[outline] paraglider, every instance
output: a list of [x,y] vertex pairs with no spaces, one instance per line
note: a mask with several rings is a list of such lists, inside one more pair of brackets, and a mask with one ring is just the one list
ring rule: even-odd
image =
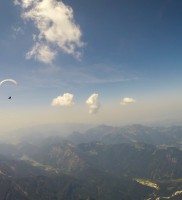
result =
[[13,79],[5,79],[0,82],[0,87],[3,83],[7,82],[11,82],[17,85],[17,82]]
[[[0,82],[0,86],[6,82],[9,82],[14,84],[17,85],[17,82],[13,79],[5,79]],[[11,97],[10,95],[8,98],[9,100],[13,98]]]

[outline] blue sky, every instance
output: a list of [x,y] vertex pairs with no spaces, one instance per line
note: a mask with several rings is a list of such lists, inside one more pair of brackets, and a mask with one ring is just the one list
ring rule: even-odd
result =
[[[10,1],[2,0],[0,4],[0,53],[1,57],[0,64],[0,80],[12,78],[18,81],[18,87],[10,84],[2,85],[0,97],[2,116],[8,116],[13,111],[12,119],[5,118],[7,126],[14,121],[12,126],[19,127],[26,115],[26,126],[34,124],[34,115],[39,116],[37,123],[81,122],[108,123],[134,123],[141,122],[147,117],[147,121],[167,120],[180,121],[181,109],[182,62],[181,58],[182,52],[182,2],[178,0],[120,0],[116,1],[106,0],[93,1],[85,0],[67,0],[63,1],[51,0],[36,1],[28,0],[20,0]],[[133,100],[124,107],[121,101],[127,97]],[[13,102],[6,101],[9,95],[13,95]],[[78,111],[83,116],[78,119],[73,117],[78,115]],[[61,116],[66,116],[64,121],[57,120]],[[139,122],[136,117],[143,112]],[[90,104],[85,102],[91,95]],[[67,92],[73,96],[64,96]],[[36,115],[37,111],[43,114]],[[51,119],[44,117],[50,115]],[[57,100],[53,102],[59,96]]]

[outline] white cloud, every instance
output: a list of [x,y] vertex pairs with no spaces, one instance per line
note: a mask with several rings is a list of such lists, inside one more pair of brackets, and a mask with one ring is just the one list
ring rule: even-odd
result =
[[74,95],[69,93],[65,93],[65,94],[62,95],[64,96],[58,96],[58,97],[53,99],[51,105],[54,106],[70,106],[74,104],[74,99],[73,101]]
[[128,105],[136,102],[136,100],[132,98],[128,97],[125,97],[125,99],[124,97],[120,103],[122,105]]
[[24,31],[21,27],[17,26],[18,27],[12,26],[13,34],[12,32],[12,36],[15,40],[17,37],[17,36],[24,35]]
[[89,107],[89,112],[90,114],[94,114],[97,113],[101,105],[98,99],[98,94],[92,94],[86,101],[86,103]]
[[12,27],[15,34],[15,35],[20,34],[24,34],[24,32],[22,28],[20,27]]
[[18,0],[14,0],[14,4],[16,5],[20,5],[20,2]]
[[51,63],[51,62],[55,57],[57,53],[56,51],[53,51],[49,48],[50,47],[44,44],[36,43],[32,49],[32,50],[27,53],[26,56],[27,59],[30,59],[34,57],[35,59],[45,63]]
[[[43,62],[50,63],[55,57],[57,49],[61,49],[64,52],[72,55],[79,59],[81,55],[79,48],[83,47],[84,43],[81,40],[82,33],[79,26],[75,22],[72,8],[66,5],[62,1],[52,0],[15,0],[14,3],[21,6],[23,12],[21,17],[25,20],[32,20],[34,24],[38,30],[38,34],[33,34],[34,40],[36,40],[34,45],[32,49],[28,54],[32,58],[37,58],[35,53],[31,53],[37,49],[37,44],[41,44],[43,47],[47,47],[49,50],[49,56],[53,50],[53,55],[48,57],[47,59],[37,59]],[[45,55],[40,56],[42,57],[46,57],[47,51],[45,51]]]

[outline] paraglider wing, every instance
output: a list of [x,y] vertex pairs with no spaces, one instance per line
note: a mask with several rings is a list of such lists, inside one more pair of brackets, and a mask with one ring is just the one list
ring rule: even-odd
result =
[[[0,86],[6,82],[9,82],[14,84],[17,85],[17,82],[13,79],[5,79],[1,81],[0,82]],[[13,98],[11,97],[10,95],[8,98],[9,100]]]
[[0,87],[3,83],[7,82],[11,82],[17,85],[17,82],[15,80],[11,79],[5,79],[0,82]]

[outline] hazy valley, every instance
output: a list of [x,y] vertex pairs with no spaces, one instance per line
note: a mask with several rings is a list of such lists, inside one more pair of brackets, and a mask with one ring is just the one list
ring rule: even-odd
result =
[[82,132],[74,132],[66,137],[55,135],[51,137],[43,136],[41,141],[39,136],[36,142],[35,135],[31,137],[24,137],[16,144],[1,143],[0,148],[0,185],[0,199],[5,200],[40,200],[51,199],[60,200],[65,199],[69,200],[76,199],[84,200],[93,199],[103,200],[118,199],[136,199],[141,200],[146,199],[182,199],[182,126],[164,127],[150,127],[139,125],[134,125],[122,127],[114,127],[102,125]]

